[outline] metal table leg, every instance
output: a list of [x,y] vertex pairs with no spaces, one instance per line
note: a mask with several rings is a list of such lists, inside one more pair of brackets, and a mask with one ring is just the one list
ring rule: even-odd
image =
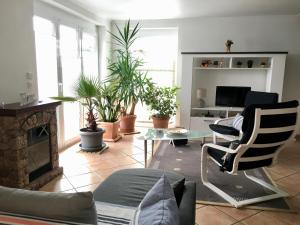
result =
[[145,164],[145,168],[147,168],[147,140],[144,140],[144,150]]
[[204,145],[206,141],[205,142],[205,137],[203,137],[201,142],[201,146],[203,146]]
[[154,150],[154,145],[155,143],[153,139],[152,142],[152,156],[153,158]]

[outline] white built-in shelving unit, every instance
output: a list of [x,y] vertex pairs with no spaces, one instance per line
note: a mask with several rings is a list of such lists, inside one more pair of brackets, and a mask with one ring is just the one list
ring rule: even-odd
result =
[[[271,92],[275,92],[279,94],[279,100],[281,100],[284,76],[285,64],[287,52],[233,52],[229,53],[215,52],[184,52],[181,59],[182,63],[181,73],[178,78],[181,85],[180,112],[180,126],[190,129],[197,130],[209,130],[208,125],[218,119],[227,117],[242,112],[243,108],[229,107],[221,107],[215,106],[215,100],[216,86],[250,86],[252,90]],[[205,107],[199,107],[199,102],[196,97],[196,89],[201,88],[206,89]]]

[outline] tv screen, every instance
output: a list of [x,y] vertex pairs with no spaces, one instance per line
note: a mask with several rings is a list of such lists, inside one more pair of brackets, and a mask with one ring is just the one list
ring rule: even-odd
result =
[[216,89],[216,100],[215,102],[216,106],[220,106],[239,107],[244,107],[244,103],[245,101],[246,95],[251,89],[251,87],[230,86],[217,86]]

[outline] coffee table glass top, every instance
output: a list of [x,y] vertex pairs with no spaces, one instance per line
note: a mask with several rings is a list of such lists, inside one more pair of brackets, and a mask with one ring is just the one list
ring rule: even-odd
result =
[[186,134],[170,134],[168,129],[149,128],[139,136],[138,135],[137,139],[142,140],[171,140],[190,139],[198,139],[208,137],[210,137],[214,134],[210,131],[193,130],[189,130]]

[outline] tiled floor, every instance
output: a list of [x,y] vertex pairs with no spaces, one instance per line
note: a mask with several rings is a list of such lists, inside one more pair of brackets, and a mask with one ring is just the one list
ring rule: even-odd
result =
[[[134,136],[125,136],[122,140],[116,143],[109,143],[109,149],[101,154],[89,153],[80,152],[76,145],[68,149],[60,154],[60,163],[64,168],[64,175],[54,180],[40,189],[44,191],[69,192],[94,190],[105,178],[115,171],[125,168],[144,168],[143,142],[135,140]],[[279,162],[275,167],[268,169],[272,177],[281,188],[290,194],[289,201],[295,208],[298,214],[274,212],[245,209],[238,209],[226,207],[215,206],[197,205],[196,214],[196,221],[198,225],[227,225],[231,224],[242,225],[293,225],[300,224],[300,139],[285,149],[281,152]],[[151,156],[149,153],[148,157],[150,160]]]

